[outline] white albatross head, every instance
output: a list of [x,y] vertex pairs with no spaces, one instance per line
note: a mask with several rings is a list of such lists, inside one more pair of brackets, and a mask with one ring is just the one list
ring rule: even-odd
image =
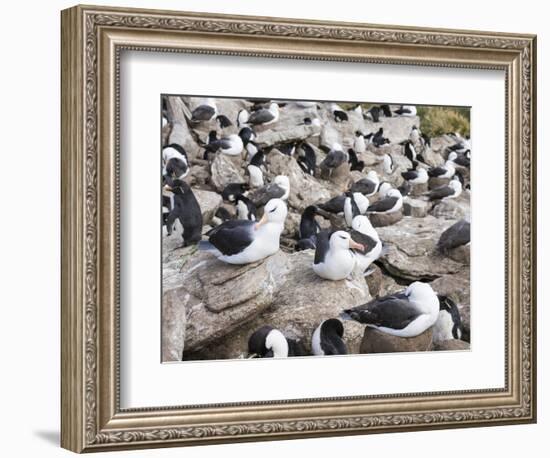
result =
[[364,246],[356,242],[351,238],[350,234],[344,231],[336,231],[331,235],[329,243],[330,245],[330,249],[337,250],[343,250],[356,249],[364,251]]
[[287,215],[288,211],[286,203],[280,199],[272,199],[267,202],[264,208],[264,212],[262,217],[256,225],[256,229],[258,229],[262,226],[267,224],[272,223],[283,225]]
[[411,283],[406,289],[405,293],[408,297],[409,301],[414,303],[418,309],[427,313],[433,313],[437,314],[439,311],[439,300],[437,295],[429,284],[418,281]]
[[266,337],[265,342],[265,346],[267,349],[272,351],[274,358],[283,358],[288,357],[289,348],[287,339],[285,337],[282,332],[276,329],[272,329]]

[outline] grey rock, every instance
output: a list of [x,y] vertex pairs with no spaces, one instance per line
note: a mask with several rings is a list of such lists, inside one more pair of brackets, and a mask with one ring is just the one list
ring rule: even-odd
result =
[[410,196],[413,197],[420,197],[424,195],[428,192],[428,183],[423,183],[425,184],[412,184],[412,187],[410,192]]
[[211,165],[211,180],[216,189],[221,192],[229,183],[244,183],[246,182],[240,169],[227,154],[217,154]]
[[177,361],[181,361],[183,354],[185,338],[186,318],[186,309],[190,296],[186,292],[174,290],[170,290],[164,294],[162,301],[162,332],[161,336],[162,342],[162,362]]
[[470,344],[464,341],[456,339],[447,340],[438,342],[434,342],[433,346],[433,350],[438,351],[451,351],[470,350]]
[[369,218],[373,226],[377,228],[382,227],[393,225],[397,223],[403,219],[403,214],[402,210],[400,210],[395,212],[386,214],[369,214]]
[[437,218],[449,220],[470,219],[470,192],[466,189],[458,198],[452,199],[445,199],[435,203],[429,213]]
[[197,189],[193,189],[194,194],[198,202],[201,209],[203,220],[203,224],[209,224],[214,214],[219,207],[222,203],[222,198],[220,194],[210,191],[203,190]]
[[378,228],[378,234],[388,250],[387,254],[380,259],[387,271],[392,275],[399,278],[412,281],[419,280],[434,279],[444,275],[455,273],[463,269],[463,265],[443,256],[437,252],[435,248],[440,235],[448,226],[447,222],[429,215],[424,218],[405,217],[394,225]]
[[455,274],[445,275],[431,282],[431,285],[435,292],[448,296],[456,303],[459,310],[464,327],[468,330],[470,329],[470,272],[468,267],[462,267],[462,269]]

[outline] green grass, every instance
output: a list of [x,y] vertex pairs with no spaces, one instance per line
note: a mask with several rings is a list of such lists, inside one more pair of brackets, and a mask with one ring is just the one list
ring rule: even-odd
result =
[[432,137],[442,135],[449,132],[457,132],[464,136],[470,136],[470,110],[467,108],[443,107],[429,107],[425,106],[417,108],[417,113],[421,120],[420,127],[421,131]]

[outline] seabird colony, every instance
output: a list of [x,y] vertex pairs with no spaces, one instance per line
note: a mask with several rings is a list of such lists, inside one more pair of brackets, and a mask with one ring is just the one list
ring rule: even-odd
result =
[[[374,105],[366,109],[359,103],[348,111],[342,104],[301,101],[250,100],[243,103],[234,119],[219,110],[220,99],[206,98],[185,109],[189,135],[195,135],[203,155],[195,154],[194,162],[212,164],[218,155],[230,157],[244,169],[245,182],[227,182],[221,192],[225,205],[217,209],[210,223],[214,227],[204,228],[201,208],[188,181],[192,163],[182,141],[167,142],[162,149],[163,202],[162,220],[168,237],[172,235],[176,220],[180,223],[184,246],[198,245],[199,250],[210,253],[223,263],[239,265],[258,262],[278,252],[288,215],[290,196],[302,190],[291,188],[291,176],[271,174],[269,156],[272,150],[277,150],[297,161],[298,172],[318,180],[332,180],[341,168],[348,167],[347,188],[331,198],[312,202],[302,210],[293,249],[313,251],[311,270],[323,281],[346,281],[355,271],[364,276],[371,275],[373,264],[386,254],[384,243],[371,221],[374,215],[391,215],[402,211],[404,200],[411,190],[421,190],[414,195],[428,203],[456,199],[465,187],[464,178],[457,168],[470,168],[471,154],[470,140],[455,132],[446,135],[452,144],[444,150],[445,162],[435,166],[425,159],[431,153],[431,139],[415,125],[397,153],[383,127],[375,127],[370,133],[358,128],[346,139],[331,130],[326,117],[343,126],[355,115],[375,124],[388,117],[415,117],[418,111],[414,105]],[[313,355],[340,355],[348,353],[342,320],[353,320],[393,336],[414,338],[433,326],[435,339],[463,338],[464,331],[457,305],[447,296],[438,294],[428,282],[416,281],[399,291],[350,308],[344,303],[340,317],[325,317],[313,331],[310,342]],[[306,352],[302,345],[267,323],[249,336],[248,356],[252,358],[304,356]],[[470,244],[470,224],[468,220],[460,220],[442,232],[435,249],[444,257],[455,248]],[[297,118],[294,126],[304,128],[304,136],[290,141],[266,143],[264,134],[286,116]],[[384,181],[381,176],[391,176],[395,173],[397,156],[401,156],[398,163],[408,162],[408,167],[399,174],[401,183]],[[172,128],[169,110],[163,109],[163,129]],[[368,162],[363,155],[368,151],[376,153],[377,163]]]

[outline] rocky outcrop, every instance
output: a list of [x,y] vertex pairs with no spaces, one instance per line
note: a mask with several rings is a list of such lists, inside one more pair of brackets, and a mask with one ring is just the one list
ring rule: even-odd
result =
[[462,340],[455,339],[452,339],[439,342],[434,342],[433,350],[438,351],[461,351],[470,349],[470,344]]
[[240,168],[238,168],[229,156],[222,154],[217,154],[211,165],[211,180],[217,191],[221,192],[229,183],[246,183]]
[[213,216],[222,203],[222,199],[220,195],[214,192],[197,189],[193,191],[201,209],[203,221],[203,224],[209,224]]
[[441,234],[449,225],[446,221],[429,215],[424,218],[416,218],[406,217],[394,225],[379,228],[378,232],[388,251],[381,261],[387,271],[391,274],[403,280],[413,281],[418,280],[432,280],[441,276],[456,273],[463,269],[463,265],[438,253],[435,248]]
[[403,212],[405,216],[411,216],[417,218],[423,218],[428,214],[429,204],[426,200],[416,199],[408,197],[405,197],[403,201]]

